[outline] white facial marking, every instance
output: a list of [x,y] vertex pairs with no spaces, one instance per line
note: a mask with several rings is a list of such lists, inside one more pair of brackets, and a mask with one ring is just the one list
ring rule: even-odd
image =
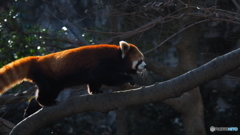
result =
[[139,63],[137,70],[138,68],[137,73],[141,73],[145,68],[146,64],[144,61],[140,64]]
[[135,61],[133,61],[132,65],[132,69],[135,69],[138,62],[136,59]]
[[144,61],[142,63],[138,65],[138,69],[144,70],[143,69],[145,68],[146,64]]

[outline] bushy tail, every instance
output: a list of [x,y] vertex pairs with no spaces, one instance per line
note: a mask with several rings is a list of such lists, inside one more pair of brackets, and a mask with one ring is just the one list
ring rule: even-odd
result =
[[29,71],[29,70],[35,61],[36,61],[37,57],[26,57],[21,59],[20,59],[8,64],[1,68],[0,69],[0,95],[5,92],[10,88],[14,86],[19,83],[20,83],[25,79],[29,79],[27,78]]

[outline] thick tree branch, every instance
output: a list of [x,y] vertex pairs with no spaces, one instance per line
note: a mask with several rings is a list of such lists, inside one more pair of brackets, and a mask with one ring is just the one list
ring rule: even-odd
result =
[[51,107],[45,107],[26,119],[19,123],[17,125],[12,131],[9,135],[31,135],[45,125],[58,119],[78,113],[88,111],[96,111],[105,112],[119,108],[124,107],[128,107],[130,106],[162,101],[170,98],[177,97],[190,90],[202,84],[214,79],[219,78],[240,66],[240,48],[227,54],[218,57],[206,64],[200,67],[190,71],[180,76],[173,79],[167,81],[154,84],[154,85],[128,90],[121,92],[108,93],[95,95],[78,96],[70,98],[67,101],[55,106]]
[[[191,134],[198,135],[206,135],[205,131],[204,120],[204,115],[202,99],[200,92],[199,87],[197,87],[192,90],[185,93],[182,96],[178,98],[169,99],[169,101],[172,100],[171,103],[168,102],[169,105],[177,110],[181,113],[183,121],[185,134],[188,135],[193,135]],[[182,39],[179,43],[175,46],[177,51],[178,57],[178,65],[177,67],[183,71],[180,72],[184,73],[197,67],[197,45],[194,39],[195,38],[191,38],[187,40],[184,40],[189,37],[197,37],[196,28],[195,26],[194,28],[186,30],[180,35]],[[184,25],[184,22],[180,22],[179,21],[180,25]],[[185,21],[190,21],[191,19],[189,18]],[[178,107],[180,106],[181,108]]]

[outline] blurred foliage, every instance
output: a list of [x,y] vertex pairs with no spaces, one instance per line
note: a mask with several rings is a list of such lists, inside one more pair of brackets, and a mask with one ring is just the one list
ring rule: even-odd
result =
[[[28,56],[40,55],[44,55],[52,52],[52,50],[57,51],[56,47],[51,47],[54,45],[60,46],[63,44],[62,43],[54,41],[52,41],[50,35],[49,37],[50,30],[44,29],[46,28],[41,28],[37,25],[33,24],[32,23],[23,21],[22,18],[24,18],[26,12],[18,10],[16,6],[12,6],[8,10],[1,12],[0,17],[0,67],[1,67],[17,59]],[[20,85],[18,85],[12,89],[14,91],[18,89],[25,89],[29,88],[30,83],[23,83]],[[62,34],[63,36],[64,31],[60,30],[56,33],[59,38]]]
[[40,28],[36,26],[21,22],[20,13],[16,11],[17,10],[13,7],[8,11],[2,12],[0,15],[0,67],[16,59],[27,56],[32,55],[40,55],[44,53],[45,51],[45,47],[41,47],[41,44],[44,44],[44,41],[38,33],[46,33],[46,30]]
[[53,32],[50,30],[45,28],[41,28],[40,26],[27,21],[23,21],[24,15],[25,17],[25,12],[17,9],[17,8],[13,6],[8,10],[0,13],[0,67],[12,61],[23,57],[37,55],[44,55],[53,52],[57,51],[62,50],[61,47],[63,48],[63,43],[54,39],[60,38],[66,35],[65,30],[61,29]]

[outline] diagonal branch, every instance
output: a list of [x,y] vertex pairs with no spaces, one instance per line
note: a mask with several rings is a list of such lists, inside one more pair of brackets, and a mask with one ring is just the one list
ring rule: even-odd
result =
[[18,93],[13,95],[14,94],[6,95],[2,95],[0,98],[0,105],[12,104],[13,103],[23,102],[29,100],[29,97],[33,95],[32,94],[36,91],[37,88],[34,86],[33,88],[32,86],[29,90],[21,92]]
[[232,0],[232,1],[236,7],[238,11],[239,13],[240,11],[240,7],[236,1],[237,0]]
[[167,66],[162,64],[161,63],[152,61],[146,58],[145,57],[145,61],[147,65],[147,69],[154,72],[155,73],[159,75],[161,75],[169,79],[175,77],[176,75],[180,75],[182,72],[180,68],[176,66],[176,67]]

